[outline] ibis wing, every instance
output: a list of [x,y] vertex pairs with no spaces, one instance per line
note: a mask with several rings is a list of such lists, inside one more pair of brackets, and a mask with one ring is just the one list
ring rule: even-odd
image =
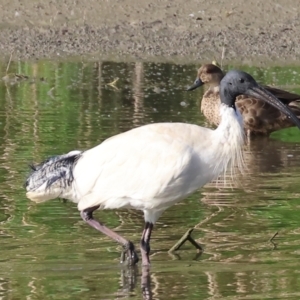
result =
[[98,205],[104,208],[133,207],[143,209],[150,209],[154,207],[163,206],[179,200],[199,187],[199,168],[201,168],[201,159],[195,151],[194,140],[191,131],[196,127],[205,135],[209,130],[196,126],[185,124],[156,124],[127,132],[109,139],[100,145],[84,153],[78,162],[74,171],[75,185],[79,195],[79,210]]

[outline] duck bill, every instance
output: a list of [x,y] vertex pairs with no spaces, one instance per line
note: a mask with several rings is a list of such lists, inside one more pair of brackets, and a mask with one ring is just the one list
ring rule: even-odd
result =
[[195,84],[191,85],[188,89],[187,87],[187,91],[191,91],[198,88],[199,87],[201,87],[204,83],[198,78],[197,78],[194,83]]
[[300,129],[300,121],[297,117],[291,110],[289,107],[284,104],[277,98],[272,94],[260,86],[256,86],[249,89],[248,90],[245,94],[252,96],[269,104],[281,111],[283,113]]

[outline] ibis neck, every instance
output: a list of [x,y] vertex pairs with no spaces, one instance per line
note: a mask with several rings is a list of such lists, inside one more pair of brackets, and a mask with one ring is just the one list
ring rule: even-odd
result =
[[225,87],[221,85],[220,86],[220,95],[221,103],[222,103],[227,106],[236,110],[235,104],[236,98],[237,95],[233,94],[230,90]]
[[240,113],[236,108],[233,102],[232,106],[227,105],[229,104],[222,103],[220,105],[220,114],[221,120],[220,124],[216,130],[224,130],[230,132],[232,132],[236,130],[240,130],[243,131],[243,119]]
[[244,144],[244,137],[243,120],[241,115],[239,111],[223,103],[220,106],[220,113],[221,121],[219,125],[215,131],[215,139],[217,142],[216,156],[216,160],[218,160],[218,164],[222,165],[221,169],[226,170],[229,166],[233,167],[236,163],[241,171],[243,166],[243,161],[242,148]]

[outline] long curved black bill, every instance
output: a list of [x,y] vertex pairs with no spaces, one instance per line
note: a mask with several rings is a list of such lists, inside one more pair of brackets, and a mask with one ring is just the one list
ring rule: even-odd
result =
[[187,91],[191,91],[195,89],[196,89],[204,84],[199,78],[197,78],[194,83],[195,84],[191,85],[188,89],[187,87]]
[[259,86],[252,87],[247,90],[244,94],[255,97],[256,98],[266,102],[276,108],[282,112],[289,118],[290,118],[293,123],[300,129],[300,121],[297,117],[291,110],[290,108],[283,103],[277,98],[272,94],[260,86],[258,85]]

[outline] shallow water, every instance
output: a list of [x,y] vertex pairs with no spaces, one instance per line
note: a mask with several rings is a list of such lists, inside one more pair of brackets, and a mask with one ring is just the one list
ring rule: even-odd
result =
[[[23,183],[28,171],[28,163],[42,161],[45,157],[78,149],[86,149],[96,145],[107,137],[140,125],[158,121],[187,122],[208,126],[199,111],[201,89],[189,94],[183,90],[194,81],[197,66],[187,65],[142,63],[82,62],[53,62],[41,61],[34,63],[12,63],[9,76],[0,83],[0,165],[0,243],[0,299],[139,299],[143,298],[154,299],[300,299],[300,277],[298,265],[300,250],[299,208],[300,132],[294,128],[278,132],[269,139],[255,140],[245,148],[248,170],[246,176],[237,176],[238,188],[228,178],[226,186],[222,181],[209,185],[164,213],[153,231],[151,256],[152,266],[149,274],[139,266],[135,271],[119,265],[120,246],[82,222],[75,204],[58,200],[35,204],[26,199]],[[95,216],[138,245],[143,226],[141,212],[131,211],[98,211]],[[261,69],[242,67],[250,72],[262,83],[275,84],[289,90],[300,93],[300,67],[290,66]],[[188,228],[195,226],[193,235],[204,247],[204,253],[197,259],[195,250],[188,243],[176,255],[167,254],[169,250]],[[0,65],[1,75],[5,76],[6,65]],[[141,281],[150,289],[142,292]],[[14,73],[28,76],[15,77]],[[118,78],[114,86],[109,84]],[[277,236],[270,242],[276,231]]]

